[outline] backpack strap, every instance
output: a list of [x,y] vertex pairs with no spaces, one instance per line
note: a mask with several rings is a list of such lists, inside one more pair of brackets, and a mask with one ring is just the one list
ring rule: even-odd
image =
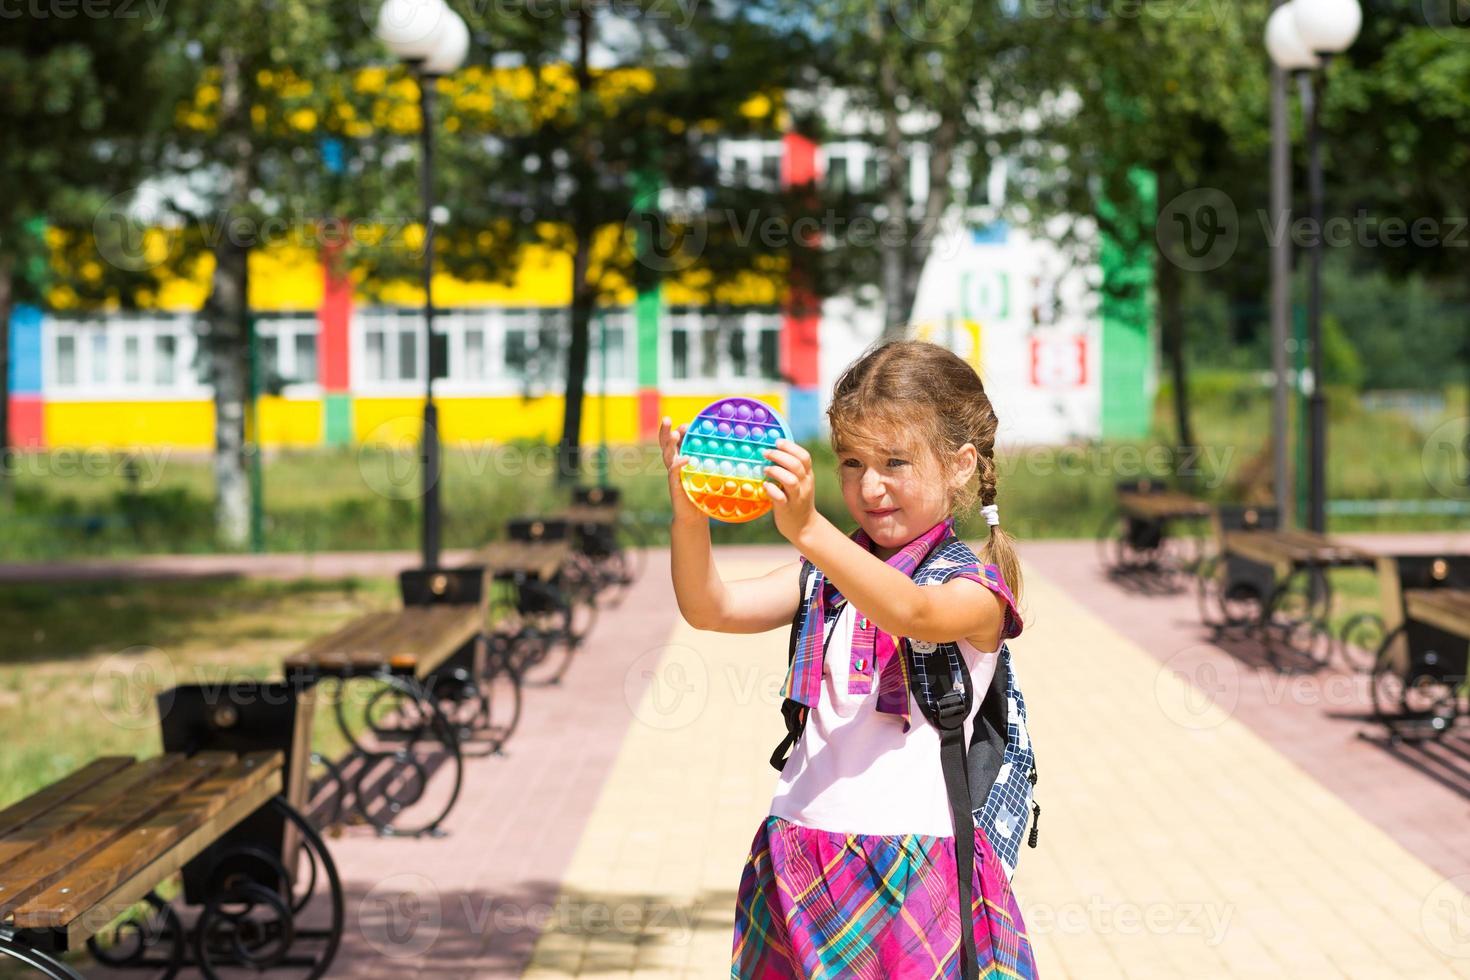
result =
[[921,710],[940,735],[940,758],[954,831],[958,898],[962,936],[962,977],[966,980],[978,980],[978,960],[974,936],[973,892],[975,824],[970,795],[964,725],[974,706],[973,682],[967,664],[960,658],[961,676],[951,675],[948,659],[937,650],[924,654],[927,670],[938,695],[932,708],[917,697]]
[[[806,706],[790,698],[785,698],[781,708],[787,731],[786,735],[770,756],[770,763],[778,772],[782,771],[792,749],[802,734],[807,715]],[[797,643],[805,624],[809,602],[810,585],[816,567],[810,562],[803,559],[800,572],[799,587],[799,602],[790,633],[788,653],[788,669],[794,660]]]

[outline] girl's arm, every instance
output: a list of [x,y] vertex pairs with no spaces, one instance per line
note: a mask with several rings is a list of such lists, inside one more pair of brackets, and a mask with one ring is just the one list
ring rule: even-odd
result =
[[668,473],[673,516],[671,524],[671,572],[678,607],[685,620],[696,629],[733,633],[762,633],[791,623],[799,603],[800,560],[784,564],[763,576],[725,583],[719,575],[713,559],[708,517],[687,498],[678,475],[687,458],[676,453],[685,426],[675,431],[666,417],[660,426],[660,441]]
[[816,565],[854,607],[885,632],[923,641],[950,642],[966,637],[981,650],[997,649],[1005,614],[1005,600],[979,582],[957,578],[941,584],[920,586],[904,573],[871,554],[818,514],[798,543],[801,553]]
[[967,637],[981,650],[995,649],[1004,622],[1005,600],[985,586],[967,579],[953,579],[940,585],[918,586],[909,576],[871,554],[814,509],[814,476],[808,451],[785,438],[763,452],[773,465],[764,468],[771,481],[766,484],[779,531],[816,565],[850,603],[884,632],[930,642],[950,642]]

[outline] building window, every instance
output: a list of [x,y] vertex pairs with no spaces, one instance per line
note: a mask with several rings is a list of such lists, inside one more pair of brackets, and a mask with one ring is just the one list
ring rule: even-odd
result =
[[76,338],[71,334],[57,336],[55,345],[56,363],[55,379],[58,386],[74,386],[77,381],[77,353]]
[[141,367],[141,342],[138,335],[124,336],[123,343],[123,383],[131,385],[136,385],[140,383],[142,378]]
[[398,380],[413,380],[417,375],[417,338],[413,330],[405,330],[400,327],[398,334],[398,362],[396,376]]
[[717,379],[720,375],[719,365],[720,335],[720,328],[717,321],[702,327],[701,334],[700,377],[707,379]]
[[781,159],[779,154],[767,154],[762,161],[762,173],[770,188],[775,188],[779,186],[780,178],[780,167]]
[[317,338],[314,332],[297,332],[294,339],[295,366],[291,374],[296,382],[305,384],[316,383],[318,379],[317,352]]
[[847,156],[838,154],[829,154],[827,161],[826,185],[832,191],[839,194],[844,193],[848,190]]
[[672,329],[670,337],[671,345],[671,378],[681,380],[689,378],[688,351],[688,332],[680,326]]
[[772,380],[779,380],[780,376],[779,349],[779,327],[761,329],[759,333],[759,362],[760,376],[765,379]]
[[746,348],[746,342],[747,338],[742,323],[738,320],[733,320],[730,324],[727,335],[729,361],[732,373],[737,377],[743,378],[747,376],[748,366]]
[[105,385],[108,380],[108,336],[104,326],[90,331],[90,380],[95,385]]
[[525,377],[529,364],[529,344],[522,310],[506,311],[504,363],[506,374],[514,378],[521,379]]
[[281,377],[281,369],[278,337],[274,336],[263,336],[257,335],[257,372],[261,383],[267,385],[274,384],[276,378]]
[[876,155],[871,154],[864,160],[863,175],[863,191],[868,192],[874,192],[878,190],[880,181],[880,170],[879,161]]
[[386,379],[386,336],[382,330],[370,330],[365,333],[365,369],[368,380],[381,381]]
[[463,376],[472,380],[483,380],[486,376],[485,349],[485,333],[482,327],[474,327],[466,330],[464,334],[464,343],[465,359]]
[[167,334],[157,334],[154,338],[154,349],[153,378],[154,384],[162,386],[173,386],[176,381],[177,338]]

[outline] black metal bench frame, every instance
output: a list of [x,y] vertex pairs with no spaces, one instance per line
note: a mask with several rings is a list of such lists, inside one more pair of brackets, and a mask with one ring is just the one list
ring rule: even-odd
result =
[[1470,663],[1470,637],[1412,618],[1405,593],[1415,590],[1470,589],[1470,555],[1419,555],[1383,556],[1379,561],[1380,594],[1386,631],[1374,659],[1371,688],[1375,715],[1394,740],[1443,737],[1459,715],[1466,713],[1464,690]]

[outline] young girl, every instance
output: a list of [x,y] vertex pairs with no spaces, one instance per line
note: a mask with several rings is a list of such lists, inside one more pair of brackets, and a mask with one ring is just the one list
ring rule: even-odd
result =
[[[766,485],[778,529],[800,556],[759,578],[724,583],[713,563],[707,518],[685,496],[678,475],[687,458],[677,453],[683,431],[664,419],[660,435],[673,505],[672,576],[680,612],[695,629],[759,634],[789,623],[798,610],[802,561],[813,563],[826,582],[808,599],[809,622],[821,611],[820,648],[804,649],[786,680],[786,695],[804,694],[805,727],[781,773],[770,810],[754,838],[739,888],[731,976],[740,980],[779,978],[961,978],[963,954],[979,977],[1036,977],[1031,948],[1007,878],[982,828],[974,828],[971,914],[960,917],[953,820],[940,761],[939,735],[910,695],[897,637],[936,643],[957,642],[973,677],[974,707],[964,731],[966,745],[1003,642],[1023,629],[1010,584],[1019,591],[1019,565],[1009,539],[996,525],[995,414],[974,370],[951,351],[933,344],[903,341],[879,345],[849,367],[837,382],[828,412],[844,501],[857,529],[846,535],[815,510],[811,455],[788,439],[767,450]],[[958,516],[978,499],[990,528],[981,563],[965,545],[945,540]],[[937,546],[959,569],[940,584],[916,586],[913,570]],[[973,927],[973,953],[962,953],[962,927]]]

